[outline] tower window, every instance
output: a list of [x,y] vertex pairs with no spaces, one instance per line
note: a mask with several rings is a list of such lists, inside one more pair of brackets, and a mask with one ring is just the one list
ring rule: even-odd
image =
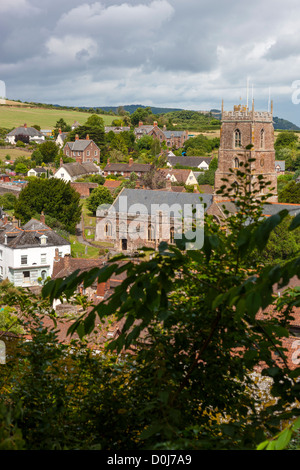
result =
[[261,129],[260,136],[260,148],[264,148],[265,146],[265,134],[264,129]]
[[234,163],[234,169],[238,169],[239,167],[239,159],[238,158],[234,158],[233,165]]
[[234,145],[237,149],[237,147],[241,147],[241,133],[239,129],[236,129],[234,133]]

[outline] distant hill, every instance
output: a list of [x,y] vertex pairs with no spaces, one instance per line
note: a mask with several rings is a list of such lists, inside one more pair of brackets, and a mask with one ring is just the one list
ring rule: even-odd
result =
[[[183,109],[177,108],[171,108],[157,107],[141,105],[119,105],[122,106],[124,110],[132,114],[139,108],[143,108],[150,107],[152,111],[153,114],[164,114],[170,112],[176,111],[180,111]],[[117,114],[119,106],[101,106],[97,107],[94,107],[94,109],[100,109],[106,112],[108,112],[112,111],[112,112]],[[78,109],[89,109],[91,108],[85,107],[81,107]]]

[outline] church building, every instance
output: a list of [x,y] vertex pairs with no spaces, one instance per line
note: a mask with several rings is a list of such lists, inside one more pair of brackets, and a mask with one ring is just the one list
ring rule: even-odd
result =
[[[220,143],[218,159],[218,168],[215,174],[214,201],[219,202],[220,200],[224,201],[224,196],[218,196],[217,191],[225,184],[222,178],[228,178],[227,188],[237,182],[235,173],[241,163],[245,164],[251,159],[256,160],[249,163],[251,171],[251,186],[252,190],[257,186],[258,176],[263,175],[265,181],[270,181],[271,185],[261,190],[267,192],[272,192],[273,196],[268,199],[269,202],[277,202],[277,177],[275,166],[274,134],[273,121],[273,104],[270,111],[255,111],[254,106],[254,101],[252,101],[252,110],[246,106],[238,105],[234,107],[232,111],[224,111],[222,102],[222,124],[220,134]],[[234,197],[234,190],[232,196]]]

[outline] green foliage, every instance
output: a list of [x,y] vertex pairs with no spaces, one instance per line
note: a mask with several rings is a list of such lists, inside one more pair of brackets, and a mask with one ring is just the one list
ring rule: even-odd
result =
[[292,203],[299,204],[300,202],[300,185],[298,182],[297,184],[295,180],[291,180],[287,185],[285,185],[283,189],[279,192],[278,197],[279,202],[284,203]]
[[14,194],[10,193],[4,193],[4,194],[0,196],[0,206],[5,210],[13,210],[16,202],[17,201],[17,197]]
[[279,148],[280,147],[293,147],[298,144],[298,136],[294,132],[284,131],[279,133],[277,137],[274,145],[275,149]]
[[54,162],[58,154],[58,146],[52,141],[46,141],[39,145],[39,152],[41,153],[42,157],[42,162],[47,163]]
[[93,189],[93,190],[90,195],[87,199],[87,207],[95,216],[98,206],[99,206],[103,204],[110,204],[113,202],[113,198],[108,188],[107,188],[103,186],[98,186],[97,188]]
[[217,168],[218,164],[218,160],[216,157],[212,159],[209,166],[209,169],[200,174],[197,180],[199,185],[208,184],[212,186],[214,185],[215,172]]
[[220,142],[220,138],[214,138],[210,139],[205,136],[201,134],[196,137],[190,138],[186,141],[184,145],[184,149],[186,150],[188,156],[200,156],[204,155],[209,154],[215,149],[219,147]]
[[[108,265],[83,274],[74,273],[68,278],[48,282],[43,289],[43,295],[51,301],[63,295],[67,300],[73,297],[76,286],[90,287],[95,281],[106,282],[112,275],[126,271],[126,280],[116,288],[109,298],[91,308],[73,323],[69,331],[83,338],[95,331],[96,325],[112,317],[123,324],[120,336],[108,342],[106,352],[132,351],[126,358],[126,367],[119,372],[112,392],[116,403],[121,404],[121,418],[112,423],[107,435],[114,437],[101,442],[103,449],[111,450],[119,448],[182,449],[254,449],[262,442],[279,432],[283,421],[294,419],[300,412],[293,406],[299,398],[298,380],[300,368],[289,369],[282,340],[289,336],[288,326],[292,319],[292,307],[299,305],[300,297],[288,294],[278,299],[272,295],[275,282],[285,287],[292,276],[300,276],[299,258],[291,258],[282,264],[261,266],[256,252],[263,253],[273,230],[281,225],[288,215],[285,210],[264,220],[262,205],[270,194],[257,198],[257,194],[269,185],[260,178],[260,187],[249,194],[248,190],[251,174],[247,167],[236,172],[239,183],[236,203],[237,213],[232,215],[227,212],[227,219],[222,227],[210,216],[206,216],[203,248],[196,250],[186,250],[185,240],[177,240],[176,246],[161,243],[158,250],[150,259],[137,263],[122,257],[113,258]],[[264,402],[257,390],[255,371],[260,365],[262,379],[269,379],[269,395]],[[270,306],[280,314],[272,316],[256,314]],[[300,224],[300,217],[296,216],[289,225],[288,230],[296,230]],[[282,448],[290,437],[285,435],[277,448]],[[119,385],[123,373],[123,381],[129,394]],[[116,369],[111,369],[109,385]],[[110,407],[113,403],[108,399],[105,406]],[[219,193],[230,195],[224,188]]]
[[62,180],[56,178],[46,179],[38,178],[29,182],[27,186],[21,191],[18,199],[15,205],[14,212],[15,216],[24,223],[31,219],[36,213],[40,215],[42,211],[48,215],[58,220],[62,225],[64,230],[74,234],[76,225],[80,220],[81,214],[80,197],[78,193],[71,187],[70,183],[66,183]]
[[78,127],[72,131],[68,134],[68,138],[70,141],[74,141],[77,134],[80,139],[85,139],[88,134],[91,141],[92,139],[100,148],[104,146],[105,140],[105,136],[104,123],[103,119],[99,116],[93,113],[87,120],[84,124]]

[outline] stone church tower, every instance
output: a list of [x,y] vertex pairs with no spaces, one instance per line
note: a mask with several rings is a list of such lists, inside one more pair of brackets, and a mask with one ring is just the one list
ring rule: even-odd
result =
[[255,187],[258,175],[263,175],[266,181],[270,181],[271,185],[264,189],[265,192],[270,192],[272,187],[273,196],[267,201],[272,202],[277,202],[277,177],[275,167],[274,133],[273,122],[273,103],[270,112],[265,111],[263,112],[254,110],[254,101],[252,101],[252,108],[251,110],[246,106],[239,105],[234,107],[233,111],[224,111],[222,102],[222,124],[220,134],[220,143],[218,159],[218,168],[215,173],[214,202],[220,202],[225,200],[225,198],[215,193],[221,186],[225,184],[222,178],[227,178],[231,185],[235,180],[235,176],[229,172],[230,168],[234,170],[238,168],[240,162],[246,163],[250,159],[255,159],[255,162],[251,162],[251,172],[252,176],[251,183],[252,188]]

